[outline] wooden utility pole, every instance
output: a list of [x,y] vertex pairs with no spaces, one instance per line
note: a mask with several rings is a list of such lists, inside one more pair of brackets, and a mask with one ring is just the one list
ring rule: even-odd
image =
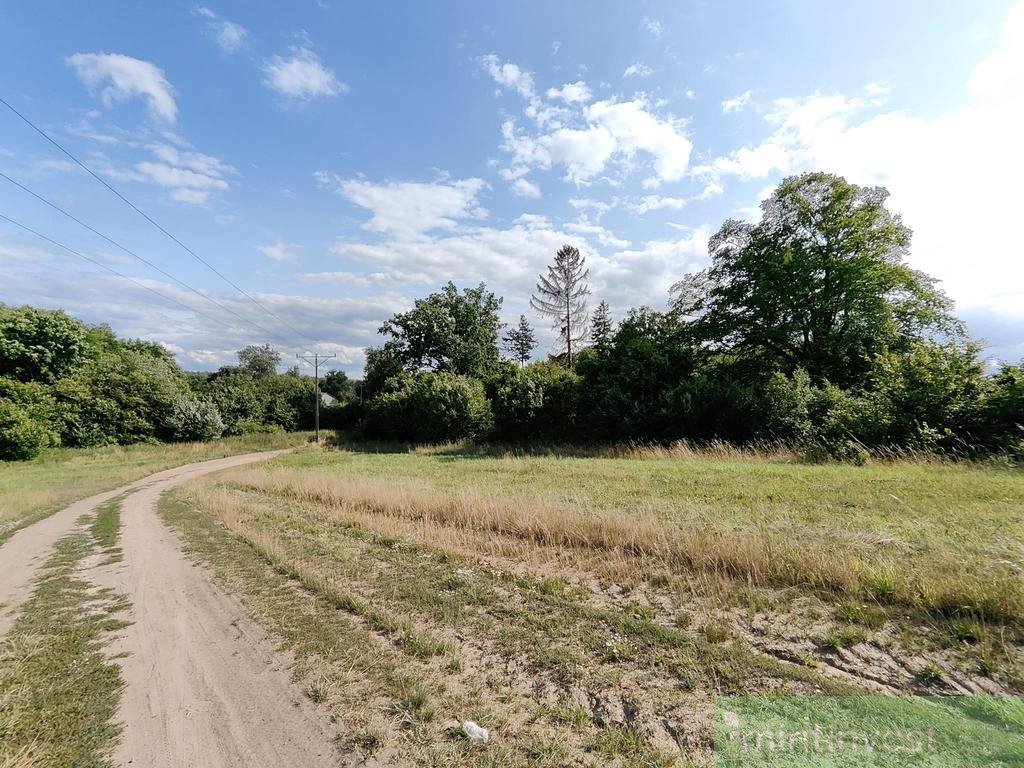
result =
[[319,416],[320,404],[319,375],[318,371],[320,362],[324,360],[335,358],[337,354],[321,355],[315,353],[311,356],[296,355],[296,357],[308,363],[312,363],[314,367],[315,387],[315,441],[318,445],[320,441],[320,414]]

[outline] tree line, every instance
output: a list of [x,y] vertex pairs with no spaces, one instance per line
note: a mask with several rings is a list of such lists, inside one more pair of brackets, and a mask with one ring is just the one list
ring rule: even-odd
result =
[[710,267],[682,277],[672,288],[667,311],[636,307],[615,324],[605,301],[587,316],[588,278],[584,257],[570,244],[558,251],[529,304],[552,325],[562,347],[546,361],[529,363],[538,340],[526,317],[506,330],[499,319],[503,300],[482,285],[460,291],[452,282],[382,324],[383,345],[367,350],[363,401],[348,406],[347,421],[366,437],[433,442],[469,438],[508,441],[773,441],[800,447],[813,456],[860,460],[871,450],[894,449],[968,455],[998,453],[1024,459],[1024,369],[1004,364],[995,375],[987,376],[979,351],[934,280],[906,264],[912,234],[899,216],[887,210],[885,188],[857,186],[829,173],[809,173],[786,179],[763,204],[760,222],[727,221],[710,241]]
[[26,460],[53,446],[85,447],[146,442],[198,441],[253,432],[307,429],[313,425],[314,380],[294,369],[278,375],[279,354],[267,345],[246,347],[238,352],[238,366],[226,366],[213,373],[184,372],[165,348],[147,341],[119,339],[108,327],[87,325],[59,311],[0,305],[0,460]]
[[[616,323],[605,300],[588,312],[590,289],[584,255],[566,244],[539,278],[529,306],[551,325],[561,345],[545,360],[532,362],[538,339],[525,314],[511,327],[500,322],[503,300],[483,285],[460,289],[451,282],[382,323],[383,344],[367,350],[363,381],[353,383],[340,370],[328,373],[322,387],[338,404],[325,410],[325,426],[341,426],[356,436],[411,442],[439,442],[464,439],[530,442],[770,441],[792,445],[816,457],[861,461],[870,450],[898,449],[970,456],[997,454],[1024,461],[1024,367],[1008,364],[987,376],[979,351],[934,280],[906,264],[912,232],[887,206],[885,188],[857,186],[830,174],[810,173],[786,179],[763,204],[759,222],[727,221],[710,241],[710,267],[682,277],[672,288],[667,309],[634,308]],[[243,348],[237,364],[211,373],[185,373],[159,344],[116,338],[108,328],[87,326],[59,311],[0,306],[0,459],[23,459],[53,445],[85,446],[146,441],[200,440],[252,431],[311,427],[314,398],[313,380],[294,369],[278,375],[280,357],[267,345]]]

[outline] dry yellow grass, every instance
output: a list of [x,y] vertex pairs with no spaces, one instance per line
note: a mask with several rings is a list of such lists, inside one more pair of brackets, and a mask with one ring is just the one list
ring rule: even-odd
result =
[[471,487],[443,491],[423,482],[330,475],[283,467],[259,467],[232,473],[231,482],[245,488],[317,504],[343,515],[362,510],[373,515],[463,531],[489,532],[546,547],[593,550],[657,563],[669,571],[724,575],[755,586],[788,586],[833,590],[846,595],[901,603],[944,614],[964,612],[990,619],[1020,621],[1024,616],[1024,586],[1014,568],[998,563],[971,572],[951,551],[947,557],[909,558],[904,553],[881,547],[871,538],[811,537],[761,526],[754,521],[743,527],[717,525],[706,519],[675,521],[644,510],[619,514],[602,514],[570,504],[557,504],[523,495],[499,495]]
[[[290,648],[319,650],[303,656],[302,681],[353,736],[353,747],[388,764],[479,765],[447,731],[444,720],[471,717],[498,734],[488,765],[674,765],[681,754],[674,734],[685,732],[684,765],[706,760],[712,696],[723,693],[840,693],[878,685],[888,692],[910,691],[1011,693],[1020,690],[1019,584],[986,577],[1007,566],[991,532],[1012,529],[1019,490],[1017,475],[941,466],[812,467],[728,456],[665,461],[478,453],[438,446],[401,452],[311,452],[228,473],[181,491],[167,501],[165,512],[194,548],[219,568],[282,581],[291,589],[245,586],[255,614],[274,623]],[[313,608],[318,621],[350,620],[388,663],[386,676],[362,668],[363,698],[350,695],[355,642],[283,617],[285,599]],[[420,681],[419,694],[406,696],[394,683],[407,674]],[[909,606],[959,614],[957,619],[931,620]],[[944,505],[929,516],[920,514],[938,499]],[[919,668],[931,671],[925,683],[913,677]]]

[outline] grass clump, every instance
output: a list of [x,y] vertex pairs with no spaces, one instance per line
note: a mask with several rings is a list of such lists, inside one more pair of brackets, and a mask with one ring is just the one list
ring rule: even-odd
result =
[[110,504],[86,522],[86,528],[59,539],[34,592],[23,607],[0,652],[0,766],[47,766],[51,768],[105,768],[119,730],[114,721],[122,683],[118,668],[105,658],[102,648],[106,635],[126,625],[116,616],[128,606],[127,599],[108,590],[97,590],[75,572],[83,559],[99,551],[109,552],[115,547],[119,521],[118,505]]

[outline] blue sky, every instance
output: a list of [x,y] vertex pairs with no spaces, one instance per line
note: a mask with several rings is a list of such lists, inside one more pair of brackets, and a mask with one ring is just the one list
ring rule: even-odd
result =
[[[1024,355],[1024,270],[1020,245],[1008,231],[1019,217],[1024,107],[1024,3],[986,2],[590,2],[354,4],[328,0],[286,3],[70,3],[45,1],[5,6],[0,53],[0,95],[273,313],[272,318],[168,239],[0,106],[0,170],[214,299],[219,307],[192,294],[0,179],[0,212],[135,279],[125,281],[0,221],[0,302],[63,307],[81,318],[166,344],[186,368],[216,368],[245,343],[271,341],[287,358],[313,348],[338,354],[341,367],[356,374],[382,320],[450,279],[463,286],[483,280],[505,298],[506,321],[525,311],[537,274],[562,242],[574,242],[589,256],[595,300],[607,299],[618,317],[635,305],[665,306],[670,284],[706,263],[706,241],[727,217],[752,218],[765,194],[787,174],[819,168],[892,190],[891,204],[915,230],[911,263],[939,278],[991,355],[1015,361]],[[139,284],[203,313],[163,300]]]

